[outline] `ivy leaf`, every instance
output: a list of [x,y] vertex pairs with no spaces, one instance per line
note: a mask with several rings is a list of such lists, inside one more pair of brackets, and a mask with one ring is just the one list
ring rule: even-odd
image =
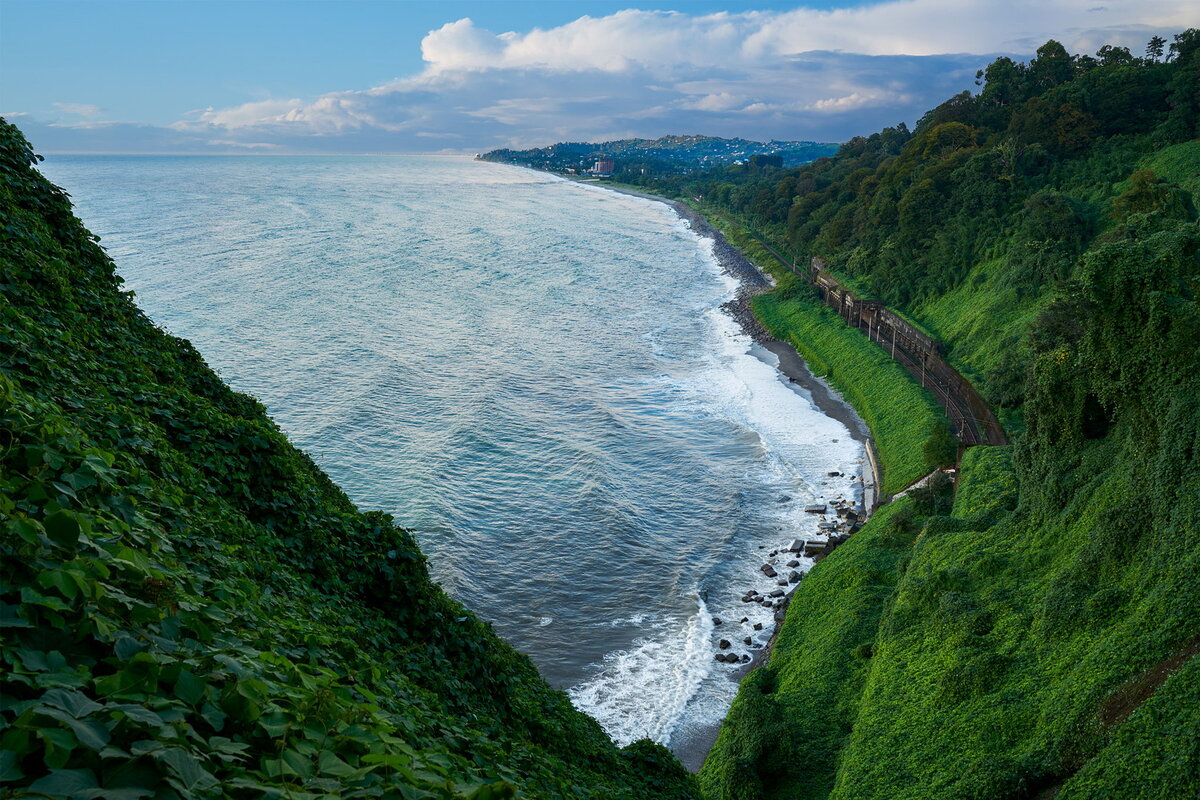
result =
[[224,727],[228,715],[212,703],[205,703],[201,711],[201,717],[216,731],[221,731]]
[[18,754],[15,751],[9,750],[0,751],[0,783],[16,781],[24,777],[24,773],[20,770]]
[[313,774],[313,765],[310,759],[294,749],[289,748],[282,753],[282,760],[294,775],[307,778]]
[[38,574],[37,583],[44,588],[55,588],[68,600],[72,600],[78,595],[79,587],[75,578],[67,572],[60,570],[48,570]]
[[129,719],[161,730],[169,727],[163,718],[157,713],[143,706],[134,704],[123,704],[116,706],[111,706],[109,710],[120,711]]
[[8,524],[9,530],[25,541],[31,544],[37,544],[40,536],[43,530],[42,526],[34,520],[24,518],[12,519]]
[[56,611],[69,611],[70,607],[57,597],[46,596],[39,593],[29,586],[25,586],[21,588],[21,600],[23,604],[41,606]]
[[516,789],[513,785],[506,781],[498,781],[477,787],[468,797],[468,800],[509,800],[516,797]]
[[104,800],[139,800],[142,798],[152,796],[156,794],[154,790],[146,788],[132,787],[125,787],[123,788],[106,788],[102,790],[102,793],[95,796]]
[[139,642],[133,637],[127,634],[119,634],[114,647],[115,652],[119,659],[124,660],[130,659],[135,655],[145,649],[143,644]]
[[278,738],[283,736],[289,726],[289,721],[286,715],[281,711],[274,711],[259,718],[258,723],[268,735],[273,738]]
[[60,769],[66,766],[70,760],[71,754],[79,743],[71,731],[59,728],[42,728],[37,731],[38,737],[43,741],[45,749],[44,760],[46,766],[52,769]]
[[18,616],[19,606],[0,603],[0,628],[31,628],[35,626]]
[[87,798],[92,797],[94,791],[100,788],[94,773],[87,769],[72,770],[56,769],[45,776],[34,782],[29,788],[32,793],[40,793],[54,797],[79,798]]
[[52,689],[44,694],[41,699],[41,703],[66,711],[76,718],[81,718],[104,708],[99,704],[95,702],[79,691],[68,691],[61,689]]
[[68,726],[82,745],[96,751],[102,750],[108,743],[111,737],[111,733],[105,725],[96,720],[84,719],[77,719],[65,712],[57,709],[43,707],[38,713],[64,723]]
[[168,765],[186,789],[190,791],[201,790],[213,787],[218,783],[217,779],[203,768],[198,760],[190,753],[180,748],[169,748],[157,756],[160,761]]
[[69,511],[58,511],[46,517],[43,523],[47,535],[54,543],[66,548],[71,548],[77,544],[81,528],[79,522]]
[[136,757],[161,749],[164,745],[160,742],[153,740],[140,740],[133,743],[130,748],[132,755]]
[[323,750],[319,753],[318,762],[318,768],[319,772],[336,777],[344,777],[355,773],[357,771],[331,751],[327,750]]
[[193,706],[205,696],[206,686],[204,682],[189,670],[184,669],[180,671],[174,686],[176,696]]

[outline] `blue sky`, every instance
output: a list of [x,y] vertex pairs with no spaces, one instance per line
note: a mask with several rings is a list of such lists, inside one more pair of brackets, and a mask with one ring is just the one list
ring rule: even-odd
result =
[[705,133],[763,138],[838,140],[916,116],[952,92],[971,87],[974,70],[1001,52],[1025,57],[1050,36],[1081,52],[1112,42],[1139,50],[1153,33],[1171,33],[1200,22],[1192,4],[1173,0],[1040,0],[897,0],[869,3],[716,1],[642,3],[545,0],[446,2],[230,0],[82,2],[0,0],[0,112],[25,129],[45,151],[208,152],[409,152],[464,151],[614,136]]

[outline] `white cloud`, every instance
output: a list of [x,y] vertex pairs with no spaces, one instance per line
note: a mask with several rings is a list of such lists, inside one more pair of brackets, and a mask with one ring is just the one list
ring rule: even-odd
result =
[[100,106],[89,104],[72,103],[54,102],[52,105],[60,111],[67,114],[88,117],[88,118],[97,116],[104,111]]
[[567,72],[589,70],[618,72],[642,68],[674,70],[683,67],[743,68],[777,62],[781,58],[818,50],[873,55],[931,55],[957,53],[1023,52],[1055,35],[1069,47],[1098,27],[1128,38],[1127,28],[1182,28],[1196,22],[1196,13],[1178,0],[1127,0],[1104,8],[1089,7],[1088,0],[893,0],[882,3],[829,11],[802,8],[786,12],[723,13],[695,16],[677,12],[626,10],[601,18],[584,17],[556,28],[498,35],[476,27],[470,19],[460,19],[426,35],[421,49],[431,71],[540,68]]
[[832,11],[743,12],[700,15],[630,9],[602,17],[583,17],[555,28],[493,33],[461,18],[426,34],[420,46],[427,67],[419,74],[360,91],[337,92],[317,97],[257,101],[229,108],[197,110],[171,127],[174,140],[202,148],[239,141],[243,147],[268,143],[296,150],[428,151],[434,141],[471,150],[619,136],[693,133],[760,138],[840,140],[903,120],[910,121],[951,94],[973,86],[974,71],[1000,52],[1026,57],[1048,38],[1058,38],[1072,51],[1093,52],[1103,42],[1141,48],[1152,34],[1177,32],[1198,21],[1184,0],[1119,0],[1098,8],[1093,0],[892,0],[882,3]]

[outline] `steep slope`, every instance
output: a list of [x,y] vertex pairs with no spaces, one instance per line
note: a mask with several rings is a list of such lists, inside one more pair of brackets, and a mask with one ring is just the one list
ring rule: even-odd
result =
[[0,120],[0,514],[0,624],[3,628],[0,781],[4,793],[80,798],[199,797],[469,797],[670,798],[693,797],[693,783],[666,749],[643,741],[619,751],[597,725],[541,680],[531,663],[430,582],[416,542],[384,513],[358,511],[306,456],[292,447],[256,401],[227,388],[188,343],[159,331],[136,307],[98,243],[72,214],[68,198],[33,169],[36,158],[16,127]]
[[[1050,42],[1028,66],[1002,59],[988,68],[983,92],[955,98],[928,114],[914,133],[895,129],[847,144],[836,159],[784,176],[787,208],[753,207],[761,186],[707,187],[708,195],[793,247],[818,256],[920,322],[947,343],[949,357],[1003,406],[1016,437],[1013,447],[970,450],[955,497],[930,491],[879,513],[854,539],[816,566],[796,591],[770,664],[746,680],[700,778],[708,796],[718,798],[1127,798],[1200,797],[1200,513],[1200,239],[1194,166],[1200,141],[1200,31],[1178,35],[1168,63],[1104,47],[1096,58],[1072,57]],[[813,303],[799,294],[774,302],[782,309]]]

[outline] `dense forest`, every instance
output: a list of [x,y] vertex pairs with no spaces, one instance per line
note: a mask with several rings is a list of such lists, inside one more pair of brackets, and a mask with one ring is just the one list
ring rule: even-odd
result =
[[666,749],[644,740],[619,751],[596,723],[543,682],[532,664],[431,582],[414,538],[381,512],[360,512],[303,453],[293,448],[256,400],[228,389],[187,342],[167,335],[140,312],[114,272],[114,264],[72,213],[68,197],[35,170],[36,157],[16,127],[0,120],[0,568],[0,681],[0,796],[72,798],[453,798],[684,798],[694,796],[693,782]]
[[[1200,31],[1188,30],[1168,42],[1152,39],[1144,58],[1110,46],[1091,56],[1073,56],[1049,41],[1027,65],[1001,57],[979,74],[980,91],[955,96],[926,114],[911,132],[903,125],[845,143],[837,155],[803,168],[756,174],[722,169],[689,181],[658,184],[755,233],[801,262],[818,255],[857,292],[886,302],[946,343],[948,356],[1003,412],[1016,444],[967,450],[955,488],[944,485],[886,505],[857,536],[815,567],[796,592],[770,662],[745,681],[700,777],[707,796],[717,798],[887,798],[1163,798],[1200,797],[1200,507],[1200,140]],[[846,336],[863,337],[817,303],[808,284],[775,263],[778,288],[754,303],[770,330],[827,360],[813,326],[843,326]],[[850,382],[871,385],[878,373],[862,371]]]
[[[661,177],[644,183],[662,192],[702,198],[705,205],[737,216],[802,262],[820,255],[852,287],[906,311],[951,346],[951,355],[997,406],[1016,409],[1024,402],[1026,370],[1041,339],[1028,335],[1029,316],[1072,280],[1082,256],[1091,245],[1192,221],[1200,165],[1195,142],[1200,111],[1200,33],[1193,29],[1177,35],[1169,45],[1156,36],[1141,58],[1120,47],[1102,47],[1095,56],[1069,55],[1059,42],[1047,42],[1027,65],[1001,57],[978,73],[979,92],[958,94],[924,115],[911,132],[904,124],[846,142],[836,155],[796,169],[781,170],[729,167],[690,177]],[[989,291],[974,291],[984,281]]]

